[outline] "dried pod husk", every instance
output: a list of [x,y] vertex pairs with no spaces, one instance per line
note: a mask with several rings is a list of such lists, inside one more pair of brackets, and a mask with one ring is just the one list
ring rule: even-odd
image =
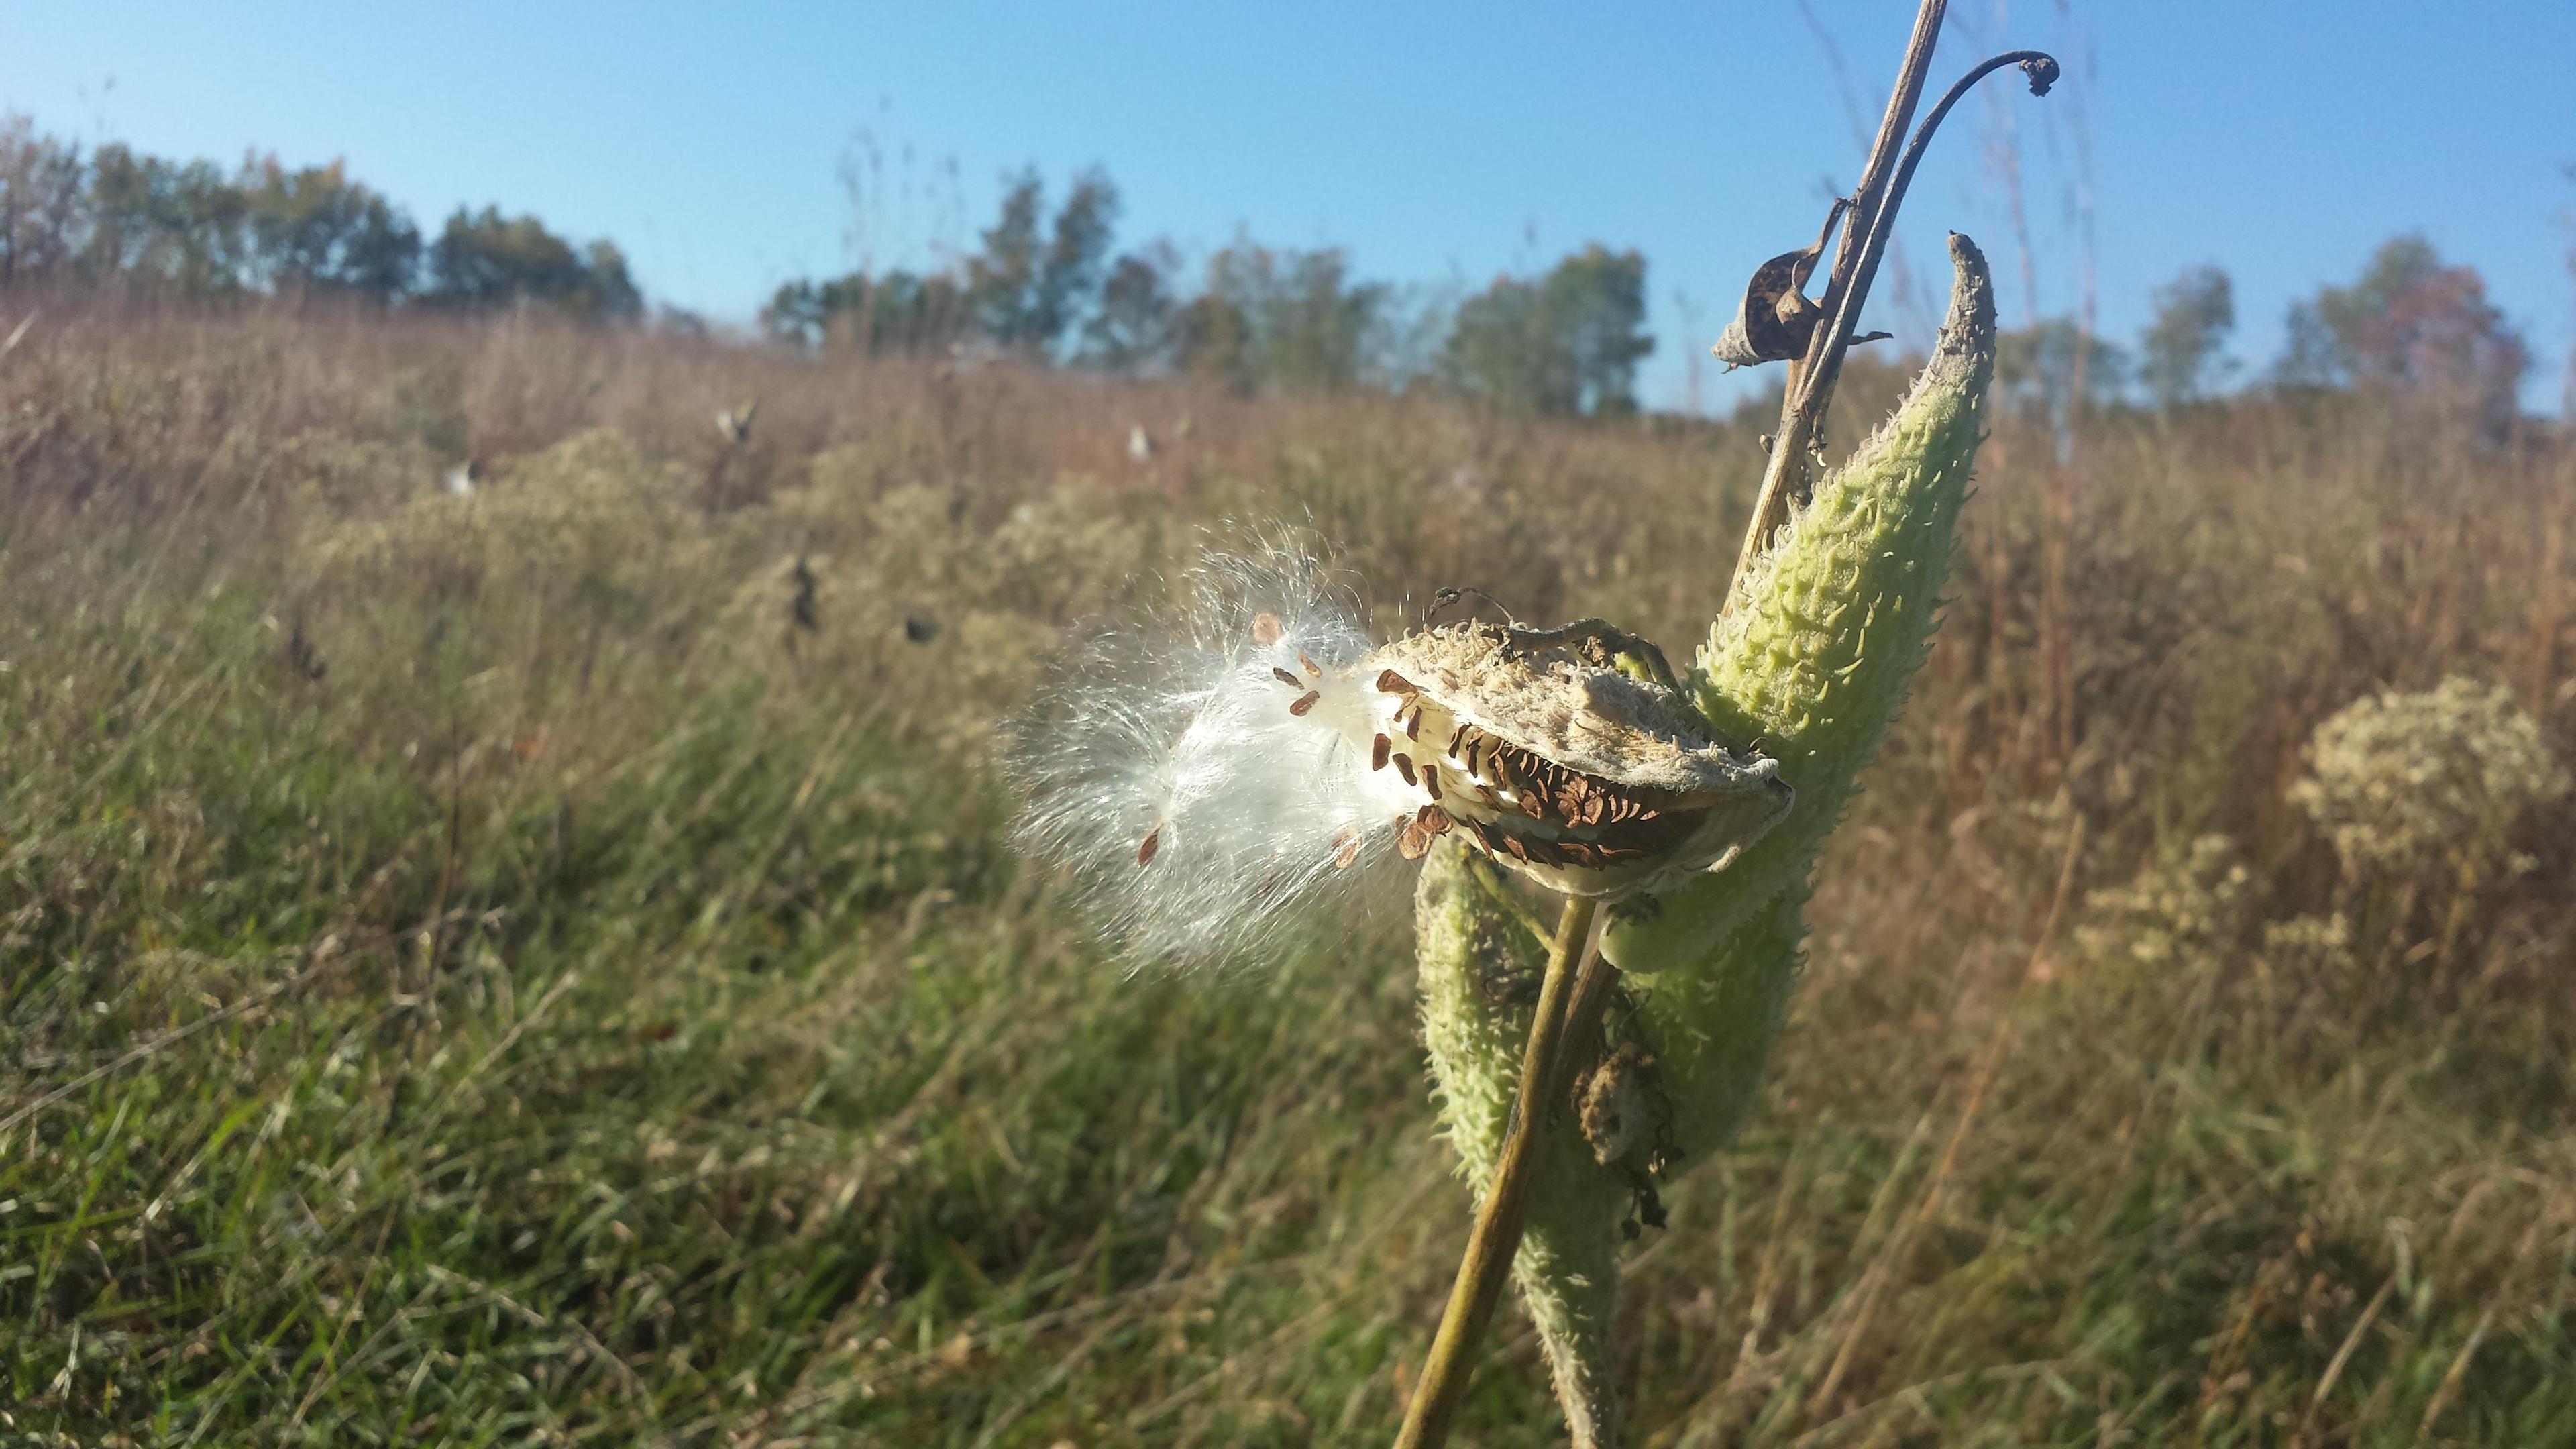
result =
[[1823,311],[1800,291],[1821,255],[1821,240],[1817,246],[1781,254],[1763,263],[1752,276],[1738,310],[1712,349],[1714,356],[1736,368],[1804,356]]
[[1773,762],[1717,743],[1706,721],[1677,688],[1623,669],[1594,632],[1528,630],[1486,623],[1462,623],[1410,634],[1371,653],[1362,669],[1375,671],[1389,762],[1406,785],[1421,790],[1483,854],[1528,879],[1562,892],[1599,897],[1665,889],[1726,865],[1788,810],[1795,796]]
[[1711,351],[1732,368],[1803,357],[1824,310],[1802,292],[1847,206],[1837,200],[1814,242],[1807,247],[1778,255],[1762,264],[1751,277],[1737,312]]

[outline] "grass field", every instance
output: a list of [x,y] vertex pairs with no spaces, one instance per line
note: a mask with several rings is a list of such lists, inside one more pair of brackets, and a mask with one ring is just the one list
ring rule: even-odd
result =
[[[1542,425],[1385,398],[1268,402],[1033,371],[806,359],[666,336],[281,312],[49,315],[0,366],[0,1444],[1381,1444],[1398,1418],[1469,1220],[1425,1092],[1401,892],[1332,949],[1267,975],[1123,981],[1008,847],[993,750],[1068,622],[1155,596],[1213,528],[1291,520],[1332,540],[1389,625],[1444,583],[1487,587],[1529,619],[1606,614],[1682,650],[1722,591],[1761,458],[1753,425]],[[2564,795],[2476,832],[2342,856],[2300,802],[2312,730],[2356,698],[2460,677],[2501,688],[2576,760],[2576,460],[2543,436],[2485,446],[2399,406],[2324,397],[2089,420],[2070,461],[2072,523],[2051,547],[2052,440],[2006,418],[1986,450],[1948,621],[1916,698],[1824,866],[1808,969],[1765,1106],[1732,1155],[1664,1191],[1672,1223],[1634,1248],[1623,1330],[1640,1445],[2576,1443],[2576,817]],[[1461,1439],[1544,1446],[1563,1433],[1525,1324],[1506,1311]],[[2399,757],[2451,761],[2485,737],[2431,716]],[[1845,390],[1844,428],[1875,418],[1893,378],[1869,373]],[[749,443],[721,441],[713,414],[757,397]],[[469,454],[484,464],[470,499],[441,482]]]

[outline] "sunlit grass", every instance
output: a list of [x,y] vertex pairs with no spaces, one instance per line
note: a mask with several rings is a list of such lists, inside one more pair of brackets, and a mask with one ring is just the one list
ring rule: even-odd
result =
[[[1273,976],[1124,982],[1005,848],[989,749],[1063,623],[1156,592],[1203,525],[1290,517],[1335,538],[1391,619],[1450,582],[1491,588],[1528,618],[1604,612],[1681,643],[1714,602],[1760,457],[1749,430],[1540,427],[1382,398],[1257,404],[1190,390],[800,361],[654,337],[257,315],[217,321],[73,316],[31,337],[0,377],[0,1433],[159,1442],[1375,1443],[1395,1422],[1467,1220],[1430,1122],[1399,908]],[[2545,1443],[2575,1421],[2576,1139],[2570,1139],[2570,821],[2562,801],[2520,826],[2530,872],[2477,885],[2468,926],[2429,887],[2357,893],[2289,793],[2313,725],[2363,693],[2461,675],[2506,685],[2568,758],[2566,462],[2538,448],[2487,454],[2360,411],[2310,418],[2255,404],[2163,424],[2110,418],[2085,438],[2071,626],[2084,711],[2073,760],[2051,760],[2036,666],[2040,438],[2000,428],[1932,667],[1832,864],[1776,1086],[1736,1152],[1666,1193],[1674,1226],[1639,1243],[1625,1321],[1639,1443]],[[1525,1327],[1507,1316],[1464,1427],[1482,1444],[1546,1444],[1560,1434]],[[2369,927],[2332,952],[2281,926],[2337,912]],[[748,447],[718,438],[714,411],[760,396]],[[488,481],[458,500],[440,476],[471,453]],[[1147,463],[1123,452],[1136,421],[1173,441]],[[2244,878],[2192,856],[2214,834]]]

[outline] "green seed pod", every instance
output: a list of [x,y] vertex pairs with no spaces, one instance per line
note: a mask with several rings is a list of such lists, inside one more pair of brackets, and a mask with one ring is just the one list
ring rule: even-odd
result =
[[[1676,1162],[1722,1147],[1752,1105],[1796,975],[1810,871],[1925,658],[1980,429],[1995,340],[1991,285],[1982,254],[1954,235],[1955,291],[1937,350],[1899,411],[1845,466],[1831,474],[1736,587],[1729,611],[1715,626],[1690,685],[1715,739],[1757,741],[1796,795],[1785,813],[1711,875],[1694,876],[1666,894],[1636,894],[1611,907],[1601,949],[1626,975],[1639,1007],[1627,1029],[1653,1058],[1660,1154]],[[1425,1036],[1445,1122],[1469,1180],[1482,1192],[1504,1140],[1529,1022],[1527,1005],[1505,1006],[1491,984],[1536,971],[1527,930],[1503,896],[1505,885],[1452,840],[1430,854],[1417,893],[1417,939]],[[1577,1449],[1614,1442],[1617,1409],[1609,1347],[1620,1226],[1637,1194],[1637,1167],[1572,1130],[1589,1102],[1558,1103],[1568,1121],[1542,1136],[1515,1273],[1548,1355]]]
[[1890,726],[1928,649],[1981,426],[1995,343],[1992,290],[1983,255],[1955,234],[1950,243],[1958,279],[1939,343],[1900,410],[1841,468],[1832,473],[1734,588],[1729,610],[1714,624],[1694,678],[1696,699],[1722,738],[1756,740],[1797,792],[1793,809],[1723,873],[1617,910],[1603,945],[1610,960],[1633,975],[1710,966],[1712,949],[1768,902],[1802,887]]

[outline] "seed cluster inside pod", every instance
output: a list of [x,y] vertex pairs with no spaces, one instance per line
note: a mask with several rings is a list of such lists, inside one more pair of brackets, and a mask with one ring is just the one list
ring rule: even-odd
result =
[[1632,788],[1554,762],[1468,722],[1396,671],[1388,668],[1377,675],[1375,690],[1391,699],[1389,730],[1374,737],[1372,761],[1390,766],[1431,800],[1400,826],[1399,851],[1409,859],[1419,858],[1433,839],[1455,826],[1491,856],[1517,863],[1591,870],[1658,857],[1679,847],[1696,831],[1706,812],[1681,807],[1665,792]]
[[[1369,794],[1401,857],[1419,860],[1439,836],[1455,831],[1498,864],[1552,887],[1588,895],[1621,894],[1706,868],[1775,819],[1789,797],[1770,762],[1739,758],[1708,741],[1705,724],[1670,687],[1626,676],[1598,647],[1597,630],[1574,648],[1547,642],[1567,633],[1469,624],[1407,634],[1355,667],[1327,667],[1284,647],[1267,674],[1289,716],[1336,731],[1376,785]],[[1353,834],[1334,838],[1331,863],[1346,867],[1361,858],[1360,836],[1374,825],[1364,810]]]

